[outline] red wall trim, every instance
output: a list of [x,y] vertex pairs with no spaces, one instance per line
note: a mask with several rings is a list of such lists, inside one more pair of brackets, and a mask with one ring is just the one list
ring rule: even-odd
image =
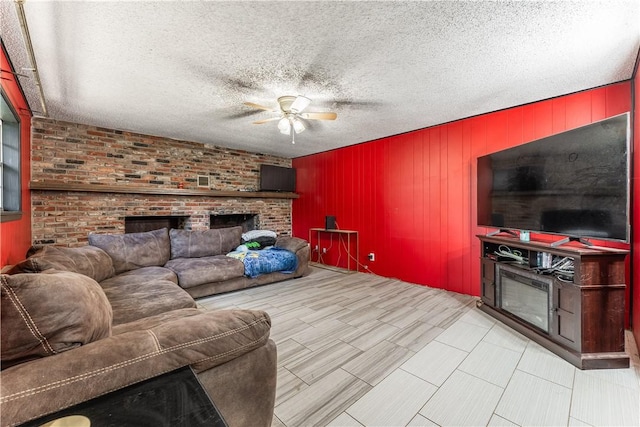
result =
[[[479,243],[475,235],[488,231],[476,226],[476,160],[479,156],[584,125],[631,110],[631,82],[627,81],[582,92],[440,125],[315,155],[293,159],[298,174],[297,191],[301,197],[293,202],[293,230],[295,235],[306,238],[310,227],[323,227],[325,215],[335,215],[340,228],[358,230],[360,242],[358,261],[379,275],[467,294],[479,295]],[[324,262],[345,267],[347,257],[344,247],[336,243],[335,237],[333,242],[322,242],[322,246],[331,248],[323,257]],[[369,262],[366,255],[374,251],[377,260]]]
[[0,63],[2,77],[1,82],[2,88],[12,106],[19,116],[21,121],[20,125],[21,139],[21,171],[22,193],[21,201],[22,209],[22,216],[20,220],[0,223],[0,267],[8,264],[12,264],[22,260],[31,244],[31,203],[29,187],[30,175],[30,150],[31,128],[31,112],[16,77],[6,70],[14,71],[9,58],[2,45]]

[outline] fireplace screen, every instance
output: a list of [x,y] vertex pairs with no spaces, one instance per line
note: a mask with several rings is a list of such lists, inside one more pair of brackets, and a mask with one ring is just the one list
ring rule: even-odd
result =
[[504,310],[518,317],[532,325],[548,333],[549,333],[549,312],[552,283],[552,278],[543,276],[516,269],[508,266],[498,265],[498,282],[500,303],[500,307]]
[[257,225],[258,214],[212,214],[210,217],[210,228],[221,228],[237,226],[242,226],[244,232],[245,232],[257,229]]

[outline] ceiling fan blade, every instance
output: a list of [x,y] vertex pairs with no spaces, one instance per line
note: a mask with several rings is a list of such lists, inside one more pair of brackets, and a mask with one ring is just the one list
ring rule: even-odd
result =
[[266,119],[265,119],[253,122],[253,124],[261,124],[266,123],[272,121],[279,120],[282,118],[280,117],[274,117]]
[[294,112],[295,113],[300,113],[311,103],[310,99],[304,96],[298,95],[293,102],[290,107],[290,111]]
[[301,117],[305,119],[314,120],[334,120],[337,118],[337,114],[334,112],[309,112],[311,113],[306,113],[300,114]]
[[263,110],[268,111],[277,111],[272,108],[264,106],[262,106],[262,105],[250,102],[244,102],[244,105],[254,108]]

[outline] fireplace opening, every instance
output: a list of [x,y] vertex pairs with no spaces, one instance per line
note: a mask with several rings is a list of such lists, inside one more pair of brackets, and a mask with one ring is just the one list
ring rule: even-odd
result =
[[215,214],[210,216],[210,229],[238,226],[242,226],[244,232],[256,230],[258,226],[258,214]]
[[125,218],[125,233],[134,233],[151,231],[164,228],[184,229],[184,226],[189,216],[129,216]]

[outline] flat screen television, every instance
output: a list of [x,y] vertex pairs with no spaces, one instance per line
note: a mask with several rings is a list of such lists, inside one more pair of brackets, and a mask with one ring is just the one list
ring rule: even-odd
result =
[[562,235],[574,239],[586,239],[591,238],[629,242],[629,198],[630,161],[629,154],[630,138],[629,113],[624,113],[598,122],[491,154],[479,157],[477,163],[477,225],[504,230],[521,230]]
[[294,168],[290,168],[272,165],[262,164],[260,167],[260,175],[259,190],[262,191],[285,192],[294,192],[296,185],[296,171]]

